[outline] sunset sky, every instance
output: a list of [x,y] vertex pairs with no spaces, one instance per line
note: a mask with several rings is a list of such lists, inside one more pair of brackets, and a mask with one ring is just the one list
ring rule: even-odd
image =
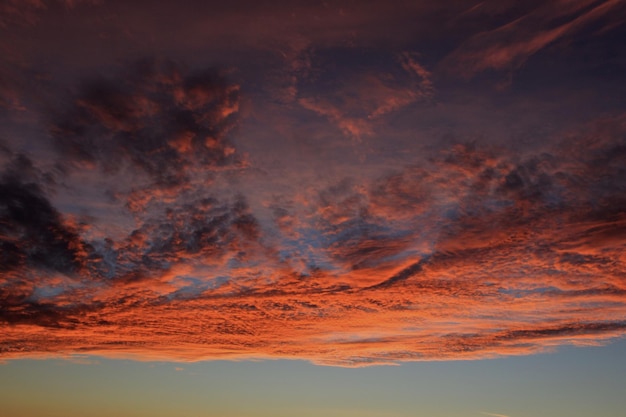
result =
[[0,416],[15,417],[321,417],[622,417],[626,406],[626,41],[626,0],[258,1],[0,0]]

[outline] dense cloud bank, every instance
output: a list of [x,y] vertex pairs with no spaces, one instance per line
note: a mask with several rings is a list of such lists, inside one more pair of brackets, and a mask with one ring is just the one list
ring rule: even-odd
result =
[[[600,344],[626,334],[626,111],[617,81],[623,78],[623,5],[609,0],[556,3],[448,2],[443,6],[419,3],[402,6],[402,15],[378,2],[364,2],[363,7],[296,4],[289,10],[276,6],[242,15],[228,4],[214,11],[209,24],[191,18],[168,38],[152,29],[154,17],[132,20],[139,9],[131,5],[120,14],[121,1],[1,2],[0,30],[14,42],[0,41],[0,118],[0,359],[80,354],[188,361],[223,358],[292,358],[339,366],[359,366],[421,360],[484,358],[542,352],[567,344]],[[68,33],[91,33],[84,41],[74,36],[71,45],[41,37],[48,24],[66,18]],[[153,7],[177,20],[191,5],[206,13],[206,5],[186,1],[177,15],[164,3]],[[160,42],[159,55],[186,59],[135,59]],[[263,16],[263,31],[251,16]],[[85,29],[85,22],[93,23],[95,35]]]

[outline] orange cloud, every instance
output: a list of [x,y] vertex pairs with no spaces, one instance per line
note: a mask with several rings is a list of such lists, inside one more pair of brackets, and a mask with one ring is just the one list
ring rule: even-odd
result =
[[[542,352],[568,344],[601,344],[626,334],[626,176],[625,116],[599,120],[579,132],[517,149],[454,141],[446,133],[485,122],[470,106],[493,108],[518,96],[491,98],[469,87],[461,93],[443,83],[434,62],[445,56],[441,67],[470,78],[483,71],[515,69],[546,47],[572,38],[593,25],[601,31],[623,22],[623,7],[618,0],[557,1],[538,6],[508,2],[361,2],[349,5],[230,3],[216,9],[209,2],[155,3],[147,15],[143,7],[113,2],[103,16],[99,10],[62,16],[68,29],[49,41],[46,31],[56,27],[56,13],[81,1],[10,0],[0,4],[0,26],[15,30],[0,47],[5,53],[0,69],[0,108],[14,110],[46,108],[50,128],[11,126],[2,133],[12,142],[0,150],[0,359],[82,355],[185,361],[252,358],[297,358],[328,365],[361,366],[423,360],[471,359]],[[192,68],[165,60],[142,60],[72,89],[66,84],[71,77],[99,67],[105,73],[118,59],[145,51],[146,44],[162,55],[186,56],[195,60]],[[373,156],[357,162],[346,155],[345,137]],[[445,22],[491,13],[501,17],[478,19],[449,32]],[[254,165],[245,154],[261,148],[265,164]],[[501,111],[493,125],[502,127],[518,116]],[[74,90],[68,105],[48,96]],[[233,71],[205,69],[205,62],[221,62]],[[19,154],[33,143],[41,147],[33,156]],[[163,30],[162,15],[171,17],[171,30]],[[389,145],[391,157],[374,154]],[[41,22],[44,27],[30,32],[25,27]],[[100,204],[100,213],[81,213]],[[536,124],[553,123],[540,114]],[[233,137],[243,125],[247,135]],[[89,201],[96,194],[107,203]]]
[[[15,264],[3,262],[0,286],[2,333],[0,356],[5,359],[81,354],[184,361],[254,358],[299,358],[326,365],[361,366],[421,360],[471,359],[544,352],[565,344],[598,344],[626,334],[625,228],[624,189],[623,117],[598,122],[576,138],[569,138],[568,152],[548,146],[540,152],[517,158],[504,149],[459,144],[431,159],[371,181],[346,180],[319,192],[316,198],[275,199],[274,218],[285,233],[272,236],[242,195],[234,198],[190,198],[184,191],[142,213],[137,229],[124,240],[86,241],[81,232],[49,205],[42,191],[11,170],[5,172],[0,192],[15,197],[3,199],[0,241],[5,251],[13,247]],[[33,217],[21,217],[16,210],[19,198],[35,200]],[[43,227],[50,235],[35,233]]]

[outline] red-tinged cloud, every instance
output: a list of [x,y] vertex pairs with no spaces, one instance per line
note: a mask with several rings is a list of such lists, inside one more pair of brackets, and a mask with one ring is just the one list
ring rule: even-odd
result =
[[59,163],[62,170],[71,170],[76,167],[94,166],[108,173],[126,169],[147,175],[153,186],[162,189],[189,184],[193,170],[207,173],[240,162],[226,136],[238,111],[238,86],[229,84],[215,71],[207,70],[186,74],[184,69],[173,63],[143,60],[130,67],[118,78],[87,81],[67,113],[58,117],[53,126],[55,144],[62,158]]
[[[626,17],[623,3],[618,0],[607,0],[598,2],[593,0],[577,1],[562,0],[543,4],[539,7],[524,11],[498,27],[475,34],[446,57],[442,64],[448,70],[468,78],[486,70],[510,70],[519,68],[533,55],[557,41],[566,39],[594,24],[600,24],[609,28],[621,24]],[[494,13],[492,2],[485,2],[463,14],[459,19],[465,19],[476,15]]]
[[[365,137],[373,135],[382,117],[415,103],[429,99],[433,95],[434,89],[430,72],[418,62],[418,55],[404,52],[395,57],[386,57],[390,60],[383,67],[378,63],[366,63],[355,69],[352,65],[352,59],[358,59],[351,48],[331,48],[314,53],[312,58],[312,51],[304,50],[299,58],[292,61],[292,84],[289,90],[290,98],[295,99],[304,108],[325,117],[346,136],[358,142]],[[311,61],[322,63],[333,62],[327,66],[316,67],[311,65]]]
[[[469,359],[544,352],[565,344],[598,344],[626,334],[626,218],[624,117],[598,121],[585,132],[519,157],[502,148],[461,144],[372,181],[346,179],[308,198],[276,198],[272,211],[278,227],[262,222],[243,196],[211,196],[211,183],[205,189],[206,196],[189,196],[183,183],[168,201],[156,202],[139,214],[138,227],[124,239],[88,239],[88,225],[77,227],[52,207],[43,187],[41,173],[17,156],[9,157],[2,182],[2,327],[1,354],[4,359],[80,354],[184,361],[253,358],[298,358],[329,365],[358,366],[420,360]],[[119,117],[114,124],[135,128],[137,121]],[[109,135],[108,117],[94,120]],[[157,174],[152,190],[161,183]]]
[[[338,366],[360,366],[422,360],[474,359],[545,352],[563,345],[599,345],[626,334],[626,142],[626,125],[618,89],[599,89],[597,68],[572,53],[552,74],[571,64],[575,88],[565,76],[549,88],[530,71],[518,89],[493,95],[477,79],[468,83],[439,76],[441,68],[452,68],[469,77],[488,70],[516,68],[550,45],[619,24],[622,7],[611,1],[510,4],[502,2],[389,5],[372,1],[353,6],[303,4],[262,6],[247,1],[230,3],[213,11],[207,2],[153,3],[154,15],[172,17],[171,30],[136,4],[109,0],[103,12],[87,6],[88,13],[49,2],[25,2],[14,15],[33,13],[35,25],[19,23],[11,39],[16,54],[2,59],[0,89],[2,119],[0,171],[0,360],[80,354],[184,361],[254,358],[291,358]],[[189,66],[162,59],[117,66],[127,58],[141,56],[149,50],[161,56],[177,56]],[[61,15],[69,37],[42,37]],[[616,81],[621,62],[617,56],[604,71]],[[579,87],[603,103],[599,109],[577,93]],[[621,52],[620,45],[610,38],[601,53]],[[23,104],[30,118],[26,124],[14,116]]]

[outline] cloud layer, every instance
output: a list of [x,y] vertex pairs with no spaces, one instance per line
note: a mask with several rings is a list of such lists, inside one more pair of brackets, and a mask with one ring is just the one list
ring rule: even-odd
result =
[[[81,354],[184,361],[254,358],[291,358],[338,366],[361,366],[423,360],[475,359],[549,351],[565,344],[596,345],[626,335],[626,117],[619,93],[598,89],[605,84],[587,73],[596,69],[584,59],[572,60],[573,74],[546,88],[547,66],[533,66],[535,56],[549,47],[609,36],[622,21],[623,6],[609,0],[554,5],[450,2],[438,8],[417,2],[401,15],[374,1],[359,10],[349,5],[301,6],[250,12],[273,22],[265,31],[243,23],[250,18],[225,7],[215,13],[241,29],[202,25],[194,19],[173,35],[181,48],[211,38],[202,55],[181,49],[182,60],[137,58],[160,33],[142,39],[143,20],[125,32],[96,19],[101,45],[117,42],[120,33],[132,40],[123,52],[134,59],[111,62],[95,57],[44,66],[46,53],[33,44],[1,62],[0,73],[12,82],[0,83],[4,124],[0,152],[0,359]],[[64,2],[7,2],[2,7],[16,17],[12,22],[0,20],[3,30],[38,34],[53,19],[71,12],[90,20],[103,4]],[[508,87],[488,76],[502,71],[511,75]],[[178,56],[163,40],[159,56]],[[408,20],[425,22],[421,31],[409,31]],[[121,26],[135,9],[111,19]],[[611,59],[609,68],[620,68],[620,58]],[[105,10],[117,10],[118,2],[110,1]],[[600,95],[603,105],[591,109]],[[535,80],[532,69],[545,74]]]
[[183,191],[123,239],[85,241],[78,227],[69,223],[50,204],[41,188],[14,173],[20,157],[3,176],[2,238],[3,256],[2,294],[5,335],[2,346],[4,358],[66,352],[190,360],[245,357],[305,358],[320,363],[351,366],[411,360],[477,358],[542,351],[566,343],[587,344],[622,335],[626,329],[624,265],[625,199],[624,118],[599,121],[588,133],[568,140],[569,150],[554,148],[520,158],[501,150],[460,143],[427,163],[408,167],[368,183],[345,180],[320,192],[305,204],[273,208],[285,234],[265,236],[272,228],[259,223],[241,195],[227,202],[211,196],[186,202]]

